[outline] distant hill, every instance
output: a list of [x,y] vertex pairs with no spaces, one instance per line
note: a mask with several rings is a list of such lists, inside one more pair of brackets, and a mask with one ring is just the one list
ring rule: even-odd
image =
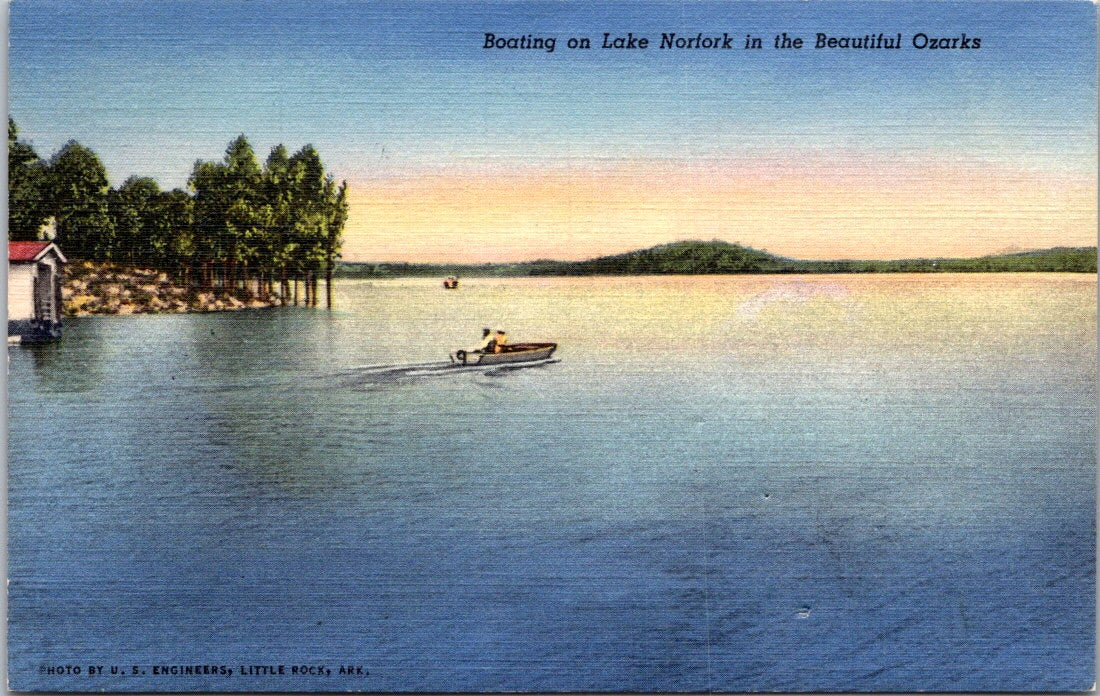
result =
[[702,274],[769,273],[782,272],[792,264],[792,260],[748,247],[717,241],[686,241],[666,244],[642,250],[577,262],[567,262],[568,274],[626,275],[645,274]]
[[681,241],[625,253],[580,261],[562,261],[544,260],[521,263],[463,265],[455,264],[359,263],[340,263],[337,276],[378,278],[411,276],[510,277],[537,276],[632,275],[676,274],[681,275],[714,274],[835,273],[956,272],[1097,272],[1097,247],[1060,247],[1044,250],[971,258],[938,258],[879,261],[873,260],[848,260],[822,261],[791,259],[741,245],[718,241]]

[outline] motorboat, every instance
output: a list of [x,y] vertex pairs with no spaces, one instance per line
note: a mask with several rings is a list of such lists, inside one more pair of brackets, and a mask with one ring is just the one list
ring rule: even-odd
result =
[[519,343],[502,345],[495,352],[484,352],[470,351],[459,349],[450,354],[451,362],[461,366],[510,364],[542,361],[550,358],[556,349],[558,344],[554,343],[532,343]]

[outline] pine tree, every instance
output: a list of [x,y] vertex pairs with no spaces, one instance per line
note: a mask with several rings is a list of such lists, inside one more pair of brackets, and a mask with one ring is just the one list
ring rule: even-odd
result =
[[108,207],[114,231],[113,245],[107,256],[113,260],[132,264],[139,263],[145,265],[155,264],[158,254],[154,249],[150,231],[157,221],[157,203],[161,193],[155,180],[145,177],[130,177],[117,189],[108,192]]
[[108,182],[105,168],[94,152],[72,139],[50,159],[46,179],[46,209],[56,220],[56,239],[69,255],[78,258],[109,258],[115,246],[114,233],[108,211]]

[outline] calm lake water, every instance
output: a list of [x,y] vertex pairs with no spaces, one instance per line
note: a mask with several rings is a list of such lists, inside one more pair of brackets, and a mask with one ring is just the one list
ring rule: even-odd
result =
[[[1095,555],[1096,281],[1094,276],[1024,274],[467,280],[458,291],[443,291],[437,280],[341,281],[334,312],[293,308],[220,314],[85,318],[67,321],[64,341],[52,346],[10,348],[10,667],[15,690],[244,690],[1081,690],[1093,684]],[[395,378],[362,367],[444,360],[449,349],[475,342],[482,326],[504,327],[515,340],[558,340],[560,363],[505,372]],[[240,676],[241,665],[329,665],[329,676]],[[158,676],[153,666],[230,666],[234,676]],[[139,675],[110,676],[109,666],[139,667]],[[366,675],[337,675],[340,664],[361,666]],[[65,665],[82,665],[82,675],[50,674]]]

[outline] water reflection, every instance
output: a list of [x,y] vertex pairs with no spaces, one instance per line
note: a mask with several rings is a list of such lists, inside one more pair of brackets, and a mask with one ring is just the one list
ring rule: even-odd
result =
[[84,393],[94,390],[102,384],[105,378],[104,358],[109,352],[106,345],[108,337],[91,322],[78,323],[69,319],[62,341],[22,344],[8,349],[12,363],[19,363],[29,357],[39,388],[49,392],[66,393]]

